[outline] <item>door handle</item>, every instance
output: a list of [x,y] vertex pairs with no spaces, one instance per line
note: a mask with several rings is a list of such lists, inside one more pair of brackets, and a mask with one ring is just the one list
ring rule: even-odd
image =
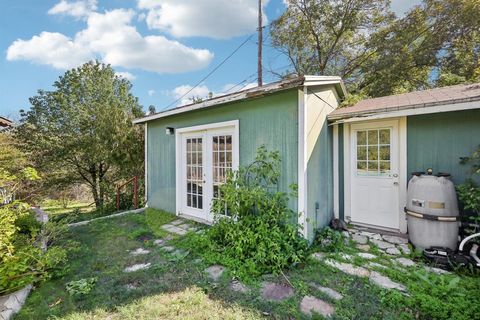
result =
[[392,175],[394,178],[398,178],[398,173],[397,175],[396,173]]
[[399,185],[400,184],[396,181],[392,183],[395,185]]

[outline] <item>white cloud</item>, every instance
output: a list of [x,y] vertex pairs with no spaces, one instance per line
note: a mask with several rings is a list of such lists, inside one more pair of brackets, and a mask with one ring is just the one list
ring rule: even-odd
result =
[[152,90],[148,90],[148,94],[150,97],[154,95],[155,94],[155,90],[151,89]]
[[[138,9],[147,10],[146,23],[150,29],[157,29],[161,31],[166,32],[176,37],[181,37],[202,36],[219,39],[225,39],[255,32],[257,27],[258,11],[258,0],[232,0],[228,1],[222,0],[137,0]],[[269,1],[264,1],[262,5],[266,6]],[[264,21],[267,21],[265,14]]]
[[62,34],[58,33],[43,32],[38,35],[33,37],[29,40],[22,40],[18,39],[11,44],[7,51],[7,60],[28,60],[40,64],[46,64],[58,69],[66,69],[75,67],[86,61],[93,58],[93,54],[88,47],[82,45]]
[[17,40],[8,48],[7,60],[27,60],[37,63],[51,65],[57,68],[69,68],[80,64],[94,57],[99,57],[105,62],[111,64],[115,67],[132,68],[161,73],[176,73],[187,72],[201,69],[207,66],[213,58],[213,53],[205,49],[197,49],[186,46],[176,41],[170,40],[163,36],[142,36],[131,23],[136,14],[133,10],[117,9],[102,14],[94,12],[89,15],[86,29],[79,32],[71,39],[59,33],[53,33],[43,32],[29,40]]
[[[209,92],[211,92],[207,86],[203,85],[198,86],[194,88],[192,86],[188,85],[182,85],[173,89],[170,94],[176,99],[181,99],[179,102],[180,105],[183,105],[192,103],[192,98],[196,98],[198,97],[204,99],[208,97]],[[188,94],[186,93],[190,91]]]
[[66,15],[74,17],[78,19],[87,17],[88,16],[97,9],[97,0],[84,0],[72,1],[62,0],[58,3],[48,11],[48,14],[53,15],[57,14]]
[[122,77],[130,81],[132,81],[136,79],[136,76],[129,72],[116,72],[116,75],[120,77]]

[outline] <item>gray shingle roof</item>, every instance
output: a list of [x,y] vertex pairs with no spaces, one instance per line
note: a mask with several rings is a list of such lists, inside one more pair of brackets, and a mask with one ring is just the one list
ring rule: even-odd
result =
[[353,117],[358,116],[365,116],[371,114],[426,107],[438,105],[452,104],[465,102],[476,101],[480,100],[480,83],[465,85],[458,85],[400,94],[363,100],[350,107],[340,108],[334,111],[329,115],[329,119],[333,120]]

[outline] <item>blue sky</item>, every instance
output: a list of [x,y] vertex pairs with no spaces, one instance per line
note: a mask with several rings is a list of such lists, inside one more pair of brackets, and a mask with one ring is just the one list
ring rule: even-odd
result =
[[[254,32],[256,27],[256,0],[41,0],[1,0],[0,5],[0,114],[18,120],[18,110],[29,108],[28,98],[36,94],[39,89],[50,90],[52,85],[65,70],[95,58],[111,63],[116,71],[131,80],[134,93],[145,108],[152,104],[159,110],[168,105],[202,78]],[[209,92],[220,93],[240,82],[246,80],[237,89],[256,82],[256,36],[253,36],[224,66],[191,93],[205,97]],[[266,69],[285,70],[288,64],[287,59],[268,46],[264,46],[264,65]],[[264,1],[265,20],[272,21],[286,9],[282,0]],[[415,0],[393,0],[391,9],[400,14],[419,1]],[[264,72],[264,83],[276,79],[268,72]]]

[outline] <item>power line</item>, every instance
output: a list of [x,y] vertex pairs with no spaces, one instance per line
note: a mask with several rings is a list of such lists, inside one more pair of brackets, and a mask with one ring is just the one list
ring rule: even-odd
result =
[[186,96],[202,83],[207,79],[217,70],[228,60],[242,47],[252,38],[254,34],[252,34],[246,39],[231,53],[223,60],[211,71],[203,78],[199,81],[190,89],[187,92],[164,108],[161,111],[168,109]]

